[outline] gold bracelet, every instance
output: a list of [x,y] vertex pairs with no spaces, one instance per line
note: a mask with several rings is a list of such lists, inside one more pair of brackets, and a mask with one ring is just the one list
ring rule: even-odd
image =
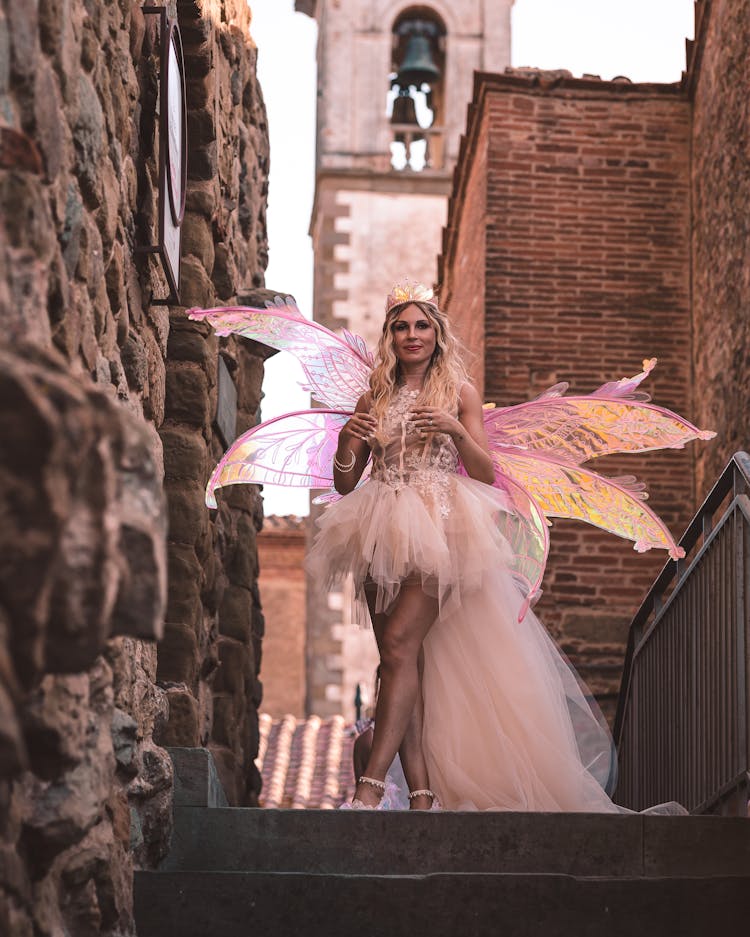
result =
[[356,457],[353,451],[349,449],[351,457],[351,461],[347,464],[340,462],[335,453],[334,456],[333,463],[335,468],[344,473],[352,471],[356,462]]

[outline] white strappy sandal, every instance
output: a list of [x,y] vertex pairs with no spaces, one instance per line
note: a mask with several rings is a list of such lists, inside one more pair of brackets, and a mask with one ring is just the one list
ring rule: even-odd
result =
[[377,810],[388,809],[386,802],[386,785],[384,781],[364,776],[357,778],[357,784],[369,784],[378,790],[381,794],[381,801],[376,805],[368,805],[356,798],[349,802],[340,805],[339,809],[368,810]]
[[414,791],[409,791],[408,798],[410,801],[419,796],[429,796],[432,800],[431,806],[427,812],[438,811],[442,811],[442,806],[436,794],[431,789],[422,789]]

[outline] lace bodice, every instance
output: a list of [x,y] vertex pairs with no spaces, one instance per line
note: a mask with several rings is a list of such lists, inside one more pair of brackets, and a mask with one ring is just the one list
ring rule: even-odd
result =
[[447,434],[437,433],[429,434],[426,439],[422,438],[408,417],[420,392],[401,387],[389,406],[372,446],[373,463],[372,478],[385,483],[398,490],[408,485],[417,489],[425,499],[433,502],[443,517],[447,517],[450,512],[452,478],[458,465],[458,454],[452,440]]

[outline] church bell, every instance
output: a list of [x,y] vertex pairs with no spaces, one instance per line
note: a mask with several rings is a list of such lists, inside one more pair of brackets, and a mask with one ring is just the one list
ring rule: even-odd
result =
[[401,88],[407,88],[412,85],[418,88],[424,83],[433,84],[440,76],[440,71],[435,62],[433,54],[432,42],[428,36],[413,32],[407,39],[404,55],[398,71],[397,82]]
[[391,119],[392,124],[418,125],[418,121],[416,111],[415,101],[409,92],[408,88],[401,87],[398,95],[393,102],[393,107]]

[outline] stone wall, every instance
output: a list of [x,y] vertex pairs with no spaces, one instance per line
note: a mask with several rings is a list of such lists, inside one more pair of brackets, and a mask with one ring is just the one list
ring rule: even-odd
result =
[[[472,266],[467,267],[466,250],[484,238],[484,336],[465,330],[475,352],[484,352],[484,398],[503,406],[527,401],[558,381],[569,381],[573,392],[591,391],[607,380],[638,373],[645,357],[658,356],[659,364],[645,386],[656,402],[693,418],[691,388],[689,103],[681,87],[574,79],[569,74],[518,70],[499,75],[478,75],[464,159],[457,172],[440,273],[449,312],[462,320]],[[665,560],[663,551],[637,556],[630,543],[576,522],[554,521],[544,594],[537,610],[610,713],[618,687],[622,646],[630,618]],[[595,466],[606,475],[635,474],[647,482],[653,507],[679,538],[693,511],[693,453],[672,450],[643,457],[606,458]],[[476,166],[486,166],[484,187],[466,184]],[[484,206],[477,202],[482,190],[487,192]]]
[[152,426],[131,414],[94,383],[69,375],[70,362],[54,351],[20,343],[0,349],[0,429],[4,444],[0,451],[0,771],[0,932],[14,935],[126,933],[130,926],[133,860],[144,865],[156,864],[165,852],[171,829],[171,764],[165,752],[153,743],[153,731],[165,714],[163,692],[155,685],[156,639],[161,635],[166,587],[165,520],[158,439]]
[[[213,428],[218,355],[226,361],[238,391],[238,432],[255,422],[265,348],[215,337],[176,310],[153,304],[168,291],[158,264],[136,248],[152,243],[156,217],[158,18],[143,16],[140,0],[0,0],[0,433],[0,934],[132,934],[132,869],[157,864],[167,850],[171,825],[172,765],[161,744],[183,741],[213,746],[229,794],[237,802],[254,802],[260,781],[251,766],[257,743],[258,671],[263,624],[259,609],[254,533],[261,521],[257,491],[235,489],[212,517],[202,504],[202,487],[222,447]],[[268,149],[264,107],[255,76],[255,50],[248,36],[250,10],[239,0],[172,3],[183,31],[188,77],[190,179],[183,245],[182,301],[186,304],[220,304],[236,296],[239,286],[261,286],[266,259],[265,219]]]
[[747,312],[750,301],[750,261],[748,220],[750,216],[750,180],[747,169],[750,116],[750,58],[750,3],[744,0],[704,0],[696,5],[697,30],[690,60],[689,85],[693,102],[692,153],[692,289],[695,368],[694,375],[695,414],[700,424],[718,431],[715,443],[697,453],[696,486],[698,497],[703,497],[734,452],[750,448],[750,432],[747,419],[747,402],[750,397],[750,323]]

